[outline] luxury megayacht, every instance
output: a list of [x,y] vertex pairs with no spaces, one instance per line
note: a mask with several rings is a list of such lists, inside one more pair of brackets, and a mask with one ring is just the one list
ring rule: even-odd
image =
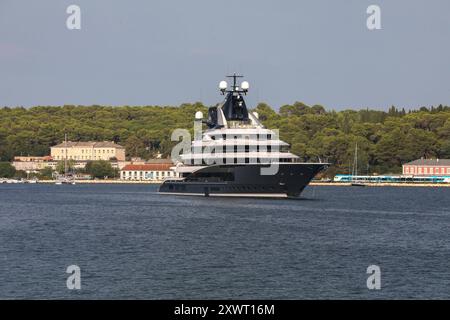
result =
[[220,90],[225,96],[224,101],[217,106],[208,108],[208,117],[204,121],[202,112],[197,112],[195,116],[195,123],[201,125],[206,125],[207,129],[199,135],[192,141],[188,152],[181,154],[180,159],[174,166],[174,170],[179,174],[179,178],[165,179],[158,192],[186,195],[222,196],[245,196],[290,197],[297,198],[316,174],[327,167],[327,163],[307,163],[299,161],[299,157],[289,152],[289,144],[278,139],[277,131],[266,129],[261,123],[257,113],[248,111],[244,98],[248,91],[249,85],[247,81],[242,81],[239,86],[236,81],[243,76],[235,75],[231,76],[233,84],[229,87],[226,81],[221,81],[219,85]]

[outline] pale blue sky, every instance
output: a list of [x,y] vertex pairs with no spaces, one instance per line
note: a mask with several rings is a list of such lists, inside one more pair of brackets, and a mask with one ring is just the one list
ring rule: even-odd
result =
[[[42,0],[38,1],[0,0],[0,106],[81,104],[134,105],[177,105],[183,102],[202,101],[207,104],[213,104],[221,100],[217,90],[218,83],[226,73],[237,72],[243,73],[252,86],[247,101],[251,106],[262,100],[277,108],[284,104],[302,101],[308,104],[321,104],[330,109],[357,108],[366,107],[386,109],[391,105],[408,108],[450,103],[450,1],[446,0],[348,0],[282,1],[252,0],[189,0],[114,1],[110,0]],[[371,3],[380,5],[382,12],[382,30],[370,31],[366,28],[366,9]],[[66,7],[71,4],[80,5],[82,12],[82,30],[69,31],[66,27]]]

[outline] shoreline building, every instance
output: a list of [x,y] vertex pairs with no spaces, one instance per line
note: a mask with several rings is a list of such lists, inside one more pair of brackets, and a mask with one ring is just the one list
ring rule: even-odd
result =
[[450,159],[419,159],[403,164],[403,175],[424,176],[450,176]]
[[37,172],[44,169],[48,167],[55,169],[57,165],[57,162],[53,160],[51,156],[15,156],[11,164],[15,167],[16,171],[17,170],[32,172]]
[[64,160],[66,156],[68,160],[85,161],[104,160],[108,161],[112,160],[121,161],[125,161],[125,148],[122,146],[110,141],[97,142],[93,141],[83,142],[77,142],[67,141],[69,142],[64,142],[55,146],[51,147],[51,157],[57,161]]
[[167,178],[177,178],[179,175],[170,168],[174,166],[171,162],[169,163],[157,163],[135,164],[129,164],[123,167],[120,172],[120,179],[123,180],[146,181],[161,181]]

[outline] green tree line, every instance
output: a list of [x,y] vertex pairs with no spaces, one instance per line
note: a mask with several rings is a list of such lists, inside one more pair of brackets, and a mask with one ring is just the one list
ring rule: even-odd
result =
[[[360,173],[398,173],[401,169],[401,164],[421,157],[450,158],[450,107],[441,105],[437,107],[423,107],[418,110],[408,111],[393,106],[387,111],[363,109],[359,110],[327,111],[323,106],[317,105],[309,106],[300,102],[280,107],[278,112],[265,103],[259,103],[255,109],[266,127],[279,129],[281,138],[291,144],[292,152],[298,155],[305,161],[326,161],[333,164],[329,174],[349,172],[353,158],[355,143],[359,146],[359,163]],[[207,107],[200,102],[192,104],[188,103],[177,106],[125,106],[121,107],[99,106],[78,106],[68,105],[60,107],[40,106],[29,108],[16,107],[14,108],[4,107],[0,109],[0,161],[11,161],[15,155],[30,155],[41,156],[50,154],[50,146],[60,143],[66,132],[71,141],[113,141],[126,147],[128,157],[137,156],[147,159],[153,157],[158,153],[168,156],[174,144],[170,139],[172,131],[177,128],[185,128],[192,131],[194,114],[199,110],[207,114]]]

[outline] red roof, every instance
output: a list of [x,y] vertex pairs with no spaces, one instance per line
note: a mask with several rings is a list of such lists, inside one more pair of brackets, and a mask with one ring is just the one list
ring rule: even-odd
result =
[[122,168],[122,171],[169,171],[171,166],[175,166],[171,163],[162,163],[160,164],[147,164],[137,165],[131,164],[127,165]]

